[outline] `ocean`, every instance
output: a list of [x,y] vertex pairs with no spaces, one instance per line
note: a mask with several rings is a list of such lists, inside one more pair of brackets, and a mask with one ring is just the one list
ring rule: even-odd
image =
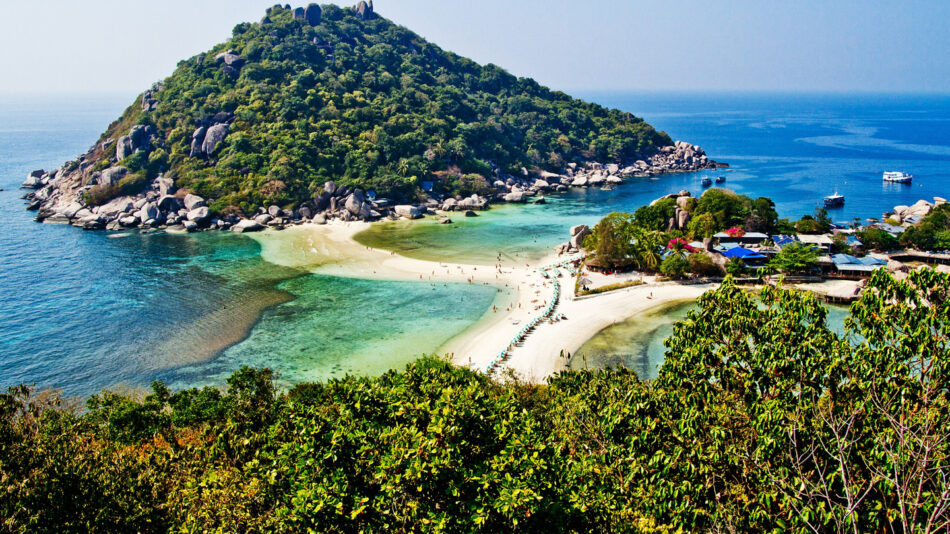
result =
[[[272,366],[284,384],[342,376],[347,373],[378,374],[438,348],[449,338],[475,323],[492,303],[495,291],[484,287],[359,280],[316,275],[271,264],[261,258],[258,242],[243,236],[220,233],[186,235],[86,232],[72,227],[34,223],[17,188],[31,169],[55,167],[85,151],[134,98],[130,95],[8,96],[0,100],[0,315],[0,387],[26,382],[60,389],[71,395],[86,395],[106,387],[141,388],[158,379],[177,387],[220,383],[240,365]],[[675,138],[701,145],[712,158],[732,164],[729,171],[670,175],[655,179],[632,179],[614,191],[584,190],[550,197],[546,206],[500,206],[474,219],[458,218],[455,225],[437,225],[430,221],[375,225],[357,239],[417,258],[492,263],[499,252],[512,265],[540,257],[566,238],[571,224],[591,224],[610,211],[629,211],[659,196],[682,189],[701,194],[700,177],[725,174],[727,187],[743,194],[773,198],[782,216],[794,217],[813,212],[823,197],[837,191],[847,198],[844,208],[830,212],[836,222],[877,216],[896,205],[950,196],[950,97],[929,95],[860,95],[591,93],[578,96],[637,114]],[[889,169],[916,175],[912,186],[883,184],[880,174]]]

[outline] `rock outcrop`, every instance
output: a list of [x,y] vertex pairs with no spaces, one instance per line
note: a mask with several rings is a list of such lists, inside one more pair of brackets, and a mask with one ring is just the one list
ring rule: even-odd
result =
[[422,218],[424,214],[424,210],[418,206],[402,205],[397,205],[394,209],[395,214],[401,217],[409,219],[415,219]]
[[[912,217],[917,218],[922,218],[927,216],[936,207],[947,202],[945,198],[939,197],[934,197],[934,202],[932,203],[922,199],[910,206],[902,205],[895,206],[892,212],[885,214],[884,218],[893,218],[899,223],[909,222],[908,219]],[[910,219],[911,222],[916,219]]]
[[117,185],[121,179],[125,177],[128,173],[128,168],[121,166],[115,166],[102,171],[98,179],[98,185],[105,187],[111,187]]
[[362,20],[368,20],[374,17],[374,11],[373,4],[372,0],[367,3],[365,0],[360,0],[354,8],[354,10],[358,18]]
[[584,239],[592,232],[587,225],[578,225],[571,228],[570,233],[571,237],[569,242],[572,249],[579,250],[582,248]]
[[220,65],[220,70],[232,79],[236,79],[239,75],[241,69],[245,63],[245,59],[240,56],[231,50],[217,54],[214,58],[214,61]]
[[34,189],[38,189],[43,186],[42,178],[46,173],[42,170],[35,170],[29,173],[25,181],[21,184],[21,188]]
[[312,26],[316,26],[321,23],[322,13],[320,6],[314,3],[310,3],[304,11],[304,19]]
[[229,125],[225,123],[219,123],[209,128],[205,134],[201,149],[205,155],[209,155],[213,154],[218,144],[224,140],[228,133],[229,129]]
[[263,230],[265,227],[261,224],[256,221],[248,219],[242,219],[231,227],[232,231],[237,233],[254,232]]

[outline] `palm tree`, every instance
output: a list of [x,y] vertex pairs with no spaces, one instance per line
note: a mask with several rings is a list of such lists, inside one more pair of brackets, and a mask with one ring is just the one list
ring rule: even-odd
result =
[[406,176],[409,170],[409,160],[406,158],[401,158],[398,162],[396,168],[397,172],[402,176]]
[[642,270],[655,271],[660,263],[660,256],[658,252],[660,245],[657,233],[636,229],[633,233],[631,247],[638,269]]

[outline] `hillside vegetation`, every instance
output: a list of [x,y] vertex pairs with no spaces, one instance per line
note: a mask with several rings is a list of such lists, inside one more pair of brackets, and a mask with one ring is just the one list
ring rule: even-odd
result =
[[226,392],[209,387],[172,393],[159,382],[144,400],[106,392],[90,399],[84,413],[69,409],[55,397],[16,387],[0,398],[0,525],[9,532],[804,532],[946,532],[950,518],[950,350],[947,327],[950,316],[950,275],[923,268],[898,281],[878,270],[851,311],[845,337],[828,330],[824,306],[809,292],[765,288],[758,299],[729,282],[700,299],[700,308],[675,326],[658,379],[645,383],[626,370],[566,372],[541,385],[503,382],[429,358],[376,378],[350,377],[276,392],[271,371],[244,369],[230,377]]
[[[438,190],[458,195],[486,191],[496,170],[521,175],[521,168],[561,171],[567,162],[624,162],[654,153],[657,147],[672,145],[670,138],[635,116],[581,101],[544,87],[531,79],[515,77],[495,65],[481,65],[442,49],[409,30],[371,12],[325,5],[318,22],[295,16],[293,11],[276,5],[260,23],[239,23],[229,40],[200,55],[181,61],[173,74],[144,94],[103,134],[95,154],[97,170],[118,164],[131,170],[123,189],[100,187],[97,204],[163,172],[181,187],[215,202],[211,206],[216,213],[231,205],[250,213],[258,206],[273,204],[286,206],[312,198],[327,180],[412,200],[418,195],[422,181],[434,181]],[[142,151],[134,143],[126,153],[115,148],[135,125],[151,126],[154,138]],[[226,134],[193,148],[193,139],[208,139],[197,128],[227,124]]]

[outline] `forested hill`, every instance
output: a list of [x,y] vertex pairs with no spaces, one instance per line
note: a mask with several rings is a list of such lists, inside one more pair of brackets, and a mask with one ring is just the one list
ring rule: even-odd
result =
[[[671,145],[671,138],[633,115],[575,99],[490,64],[483,66],[447,51],[375,13],[372,6],[362,2],[355,8],[273,6],[260,22],[238,24],[230,39],[206,52],[180,62],[173,74],[142,95],[103,135],[93,150],[63,169],[83,172],[82,186],[97,185],[86,197],[92,205],[131,191],[162,173],[177,185],[210,200],[213,212],[233,205],[248,213],[260,205],[288,205],[313,197],[327,180],[412,200],[422,181],[435,181],[437,188],[462,194],[492,182],[496,171],[521,175],[523,169],[561,172],[569,162],[597,161],[622,163],[652,154],[656,147]],[[126,167],[128,173],[101,181],[90,176],[114,166]]]

